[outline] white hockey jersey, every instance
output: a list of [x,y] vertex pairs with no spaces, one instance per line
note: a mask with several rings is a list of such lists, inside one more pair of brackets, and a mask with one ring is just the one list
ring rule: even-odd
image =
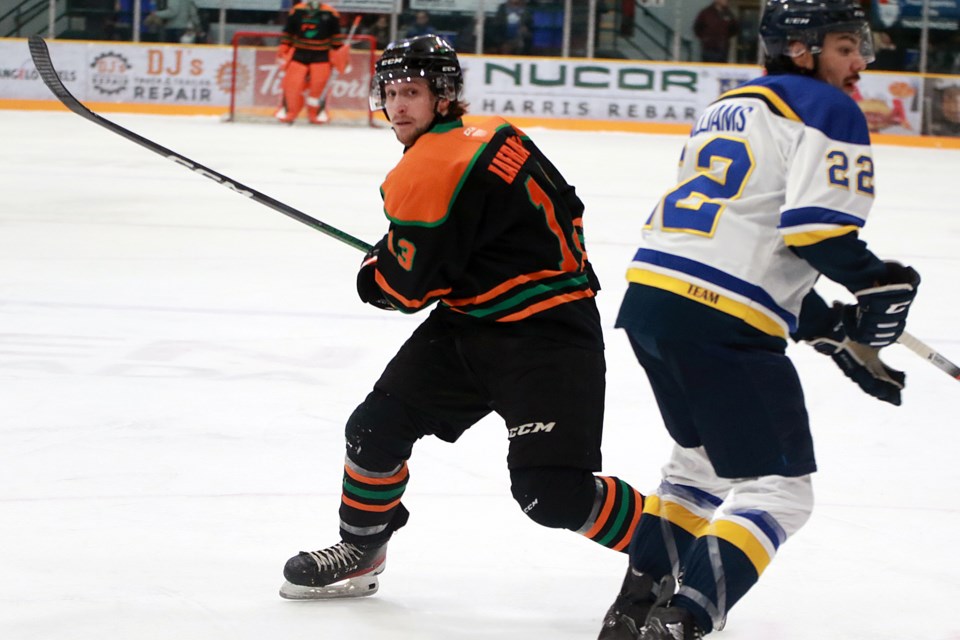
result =
[[795,330],[802,299],[812,287],[819,273],[788,247],[809,245],[862,228],[874,198],[874,171],[866,119],[856,103],[842,91],[822,81],[800,75],[778,75],[759,78],[722,95],[698,120],[684,148],[677,185],[661,199],[644,227],[644,242],[629,266],[627,278],[632,282],[663,289],[736,317],[767,334],[782,337]]

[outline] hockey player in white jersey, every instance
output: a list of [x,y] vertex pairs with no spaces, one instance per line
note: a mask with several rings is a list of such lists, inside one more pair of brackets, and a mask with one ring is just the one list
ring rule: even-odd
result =
[[[873,54],[867,18],[857,0],[767,0],[760,28],[767,75],[722,95],[698,120],[682,153],[677,184],[658,202],[645,225],[643,242],[628,269],[629,286],[617,318],[649,380],[675,446],[655,495],[650,495],[630,546],[630,565],[619,594],[604,619],[600,639],[691,640],[721,628],[730,608],[754,585],[780,546],[806,522],[814,505],[810,477],[817,467],[798,373],[785,353],[788,338],[805,341],[829,356],[865,393],[899,406],[905,377],[881,363],[877,352],[900,336],[920,279],[915,269],[877,258],[858,236],[875,198],[874,168],[866,119],[850,95]],[[857,297],[857,304],[829,306],[812,288],[820,275],[842,284]]]

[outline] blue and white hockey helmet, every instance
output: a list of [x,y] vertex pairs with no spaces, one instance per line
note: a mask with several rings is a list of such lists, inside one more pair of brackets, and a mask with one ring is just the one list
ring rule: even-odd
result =
[[776,59],[786,54],[789,42],[798,41],[806,45],[814,55],[821,53],[826,33],[854,33],[860,37],[860,53],[868,64],[875,59],[872,36],[867,15],[858,0],[767,0],[759,29],[762,47],[768,59]]

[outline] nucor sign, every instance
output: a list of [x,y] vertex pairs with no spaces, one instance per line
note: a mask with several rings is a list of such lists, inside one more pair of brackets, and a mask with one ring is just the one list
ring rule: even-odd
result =
[[590,90],[609,90],[666,92],[670,90],[683,90],[696,95],[699,75],[697,71],[651,66],[640,67],[614,64],[607,66],[546,61],[541,63],[524,61],[504,64],[486,61],[484,65],[484,86],[494,86],[553,87]]

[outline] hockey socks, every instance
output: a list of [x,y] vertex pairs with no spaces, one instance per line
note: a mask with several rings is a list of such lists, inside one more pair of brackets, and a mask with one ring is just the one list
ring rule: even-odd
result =
[[599,544],[616,551],[626,551],[644,509],[644,497],[627,483],[615,477],[595,476],[597,492],[592,511],[588,519],[577,532]]
[[384,542],[389,538],[391,533],[405,524],[409,514],[400,502],[410,475],[405,461],[390,471],[378,472],[365,469],[352,462],[348,457],[345,464],[340,512],[340,526],[342,539],[346,541],[361,544]]

